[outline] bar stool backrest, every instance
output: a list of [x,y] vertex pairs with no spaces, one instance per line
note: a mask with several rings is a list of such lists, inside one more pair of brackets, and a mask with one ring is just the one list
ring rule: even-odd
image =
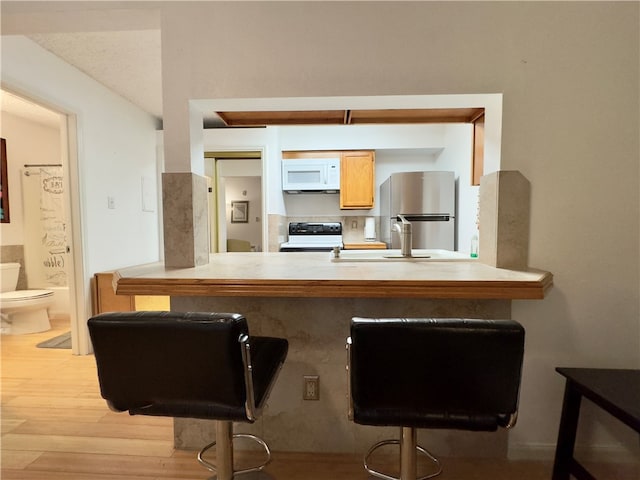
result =
[[246,319],[241,314],[223,313],[123,312],[97,315],[89,320],[88,325],[96,357],[101,393],[112,409],[138,414],[196,418],[212,418],[247,421],[247,385],[242,351],[249,338]]
[[517,410],[524,345],[524,328],[513,320],[499,320],[412,318],[393,318],[377,319],[356,317],[352,319],[349,356],[351,415],[356,423],[371,425],[395,425],[422,428],[451,428],[471,430],[494,430],[499,426],[507,426]]

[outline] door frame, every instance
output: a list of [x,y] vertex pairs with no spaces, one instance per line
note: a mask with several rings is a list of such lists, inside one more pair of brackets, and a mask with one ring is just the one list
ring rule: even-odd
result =
[[261,197],[262,201],[261,216],[261,237],[263,252],[268,245],[268,220],[266,215],[267,207],[266,188],[265,184],[266,180],[265,164],[266,146],[254,147],[242,146],[235,148],[224,147],[216,148],[207,147],[205,153],[205,172],[211,179],[211,190],[209,195],[210,253],[226,252],[226,223],[221,225],[222,220],[226,221],[226,216],[224,190],[224,177],[219,173],[218,161],[225,160],[261,160]]
[[22,90],[3,83],[2,89],[20,98],[26,102],[30,102],[59,115],[59,123],[60,161],[63,171],[63,182],[65,194],[63,199],[68,231],[67,239],[68,251],[67,283],[69,299],[69,311],[72,346],[72,355],[85,355],[92,352],[91,344],[85,319],[91,315],[91,298],[85,285],[85,279],[89,281],[84,272],[84,233],[81,210],[78,152],[77,118],[75,114],[66,111],[53,103],[41,100]]
[[70,310],[72,350],[73,355],[87,355],[93,351],[85,318],[89,318],[92,312],[91,295],[86,292],[89,279],[85,274],[84,238],[86,238],[82,216],[80,197],[81,193],[77,141],[77,118],[75,114],[63,114],[67,121],[61,122],[61,152],[65,182],[65,189],[69,192],[65,201],[71,231],[68,237],[70,265],[68,271],[68,286],[70,294]]

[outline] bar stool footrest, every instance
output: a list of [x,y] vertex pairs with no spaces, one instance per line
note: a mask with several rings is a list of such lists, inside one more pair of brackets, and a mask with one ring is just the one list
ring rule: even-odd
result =
[[[363,462],[365,470],[371,475],[386,480],[400,480],[400,478],[391,476],[373,469],[368,464],[370,456],[378,449],[384,446],[391,445],[400,445],[400,440],[384,440],[377,443],[371,447],[365,456]],[[415,480],[425,480],[436,477],[441,474],[443,470],[440,461],[436,458],[427,450],[419,445],[416,445],[416,450],[431,460],[438,469],[436,472],[418,478]]]
[[[271,462],[271,452],[265,441],[255,435],[249,434],[236,433],[232,435],[232,439],[241,438],[246,438],[254,441],[262,446],[267,456],[266,461],[257,466],[235,471],[233,471],[233,476],[244,474],[252,472],[257,472],[262,470]],[[197,456],[198,462],[203,466],[213,473],[217,473],[218,467],[214,464],[204,459],[203,456],[207,451],[215,446],[217,442],[214,441],[201,449]]]

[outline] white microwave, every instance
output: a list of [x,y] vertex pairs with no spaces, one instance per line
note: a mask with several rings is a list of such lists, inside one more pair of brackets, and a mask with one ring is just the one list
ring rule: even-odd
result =
[[282,179],[283,191],[290,193],[300,193],[313,192],[336,193],[340,191],[340,158],[308,158],[304,159],[282,159]]

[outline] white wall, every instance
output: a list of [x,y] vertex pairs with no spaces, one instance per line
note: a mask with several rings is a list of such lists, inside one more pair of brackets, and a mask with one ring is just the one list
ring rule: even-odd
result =
[[[225,189],[227,220],[227,239],[239,239],[249,241],[256,251],[262,251],[262,200],[261,177],[225,177]],[[231,223],[231,203],[234,201],[248,201],[248,223]]]
[[280,184],[280,150],[277,129],[269,128],[244,128],[240,129],[210,129],[204,130],[204,151],[261,151],[263,162],[262,182],[265,204],[263,208],[263,212],[275,214],[284,214],[284,207],[283,198],[279,189],[267,188],[268,185]]
[[[457,251],[470,252],[472,236],[477,233],[478,195],[480,187],[471,185],[472,181],[472,172],[473,126],[469,124],[449,125],[445,132],[445,142],[447,146],[439,157],[439,164],[448,166],[457,173]],[[484,173],[490,173],[489,165]]]
[[25,241],[24,236],[22,177],[22,171],[25,164],[61,164],[60,139],[60,130],[56,128],[28,120],[23,117],[2,111],[0,136],[6,139],[7,143],[9,199],[10,207],[10,223],[0,223],[0,245],[24,245]]
[[[142,212],[142,176],[156,178],[155,119],[24,37],[12,37],[2,38],[2,83],[19,92],[23,91],[68,113],[77,115],[78,129],[78,169],[81,180],[80,202],[82,206],[86,270],[91,273],[158,259],[157,207],[155,212]],[[114,198],[116,209],[107,209],[107,199],[110,195]]]
[[[170,4],[163,29],[164,41],[171,42],[171,50],[163,53],[164,114],[185,122],[183,104],[189,99],[276,98],[366,95],[460,94],[486,92],[503,94],[503,115],[501,168],[521,171],[532,183],[530,265],[553,272],[555,285],[543,301],[514,301],[513,315],[528,331],[519,424],[510,437],[513,451],[551,453],[556,442],[563,383],[554,366],[640,367],[639,205],[638,140],[639,3],[635,2],[303,2],[261,3],[199,2],[186,8]],[[620,448],[619,442],[595,428],[595,435],[581,434],[579,442],[599,448]],[[604,415],[586,423],[611,425]],[[178,131],[168,137],[175,147],[182,140]],[[210,31],[216,31],[216,46],[210,43]],[[625,445],[638,443],[626,436]]]
[[[89,280],[97,272],[158,260],[159,250],[158,207],[152,212],[142,212],[142,177],[157,178],[155,126],[154,118],[24,37],[14,36],[2,36],[2,85],[19,94],[23,94],[57,110],[76,116],[77,124],[77,153],[77,169],[72,165],[71,172],[80,187],[75,203],[80,206],[81,224],[73,227],[80,230],[84,255],[82,278],[76,278],[84,290],[85,304],[81,307],[87,318],[90,313]],[[85,330],[79,339],[81,352],[88,351],[89,344]],[[116,209],[107,209],[107,199],[110,195],[114,198]],[[157,197],[153,191],[151,197]]]
[[344,150],[397,148],[443,148],[445,125],[440,123],[433,125],[355,125],[333,126],[306,126],[278,127],[282,150],[325,150],[329,149]]

